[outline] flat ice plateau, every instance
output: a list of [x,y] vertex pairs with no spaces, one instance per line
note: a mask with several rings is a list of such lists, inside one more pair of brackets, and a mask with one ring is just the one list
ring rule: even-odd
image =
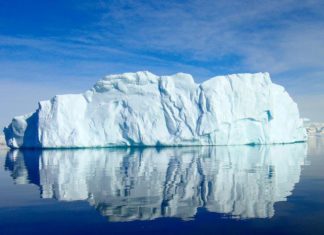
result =
[[193,77],[188,74],[180,73],[170,76],[158,76],[148,72],[138,72],[107,76],[100,80],[89,90],[82,94],[76,94],[58,95],[50,100],[39,102],[39,107],[35,112],[27,115],[15,117],[8,127],[4,129],[7,145],[12,148],[60,148],[83,147],[136,146],[174,146],[197,145],[233,145],[291,143],[305,141],[307,137],[305,129],[296,104],[282,86],[272,83],[268,73],[244,74],[237,74],[214,77],[200,84],[195,83]]

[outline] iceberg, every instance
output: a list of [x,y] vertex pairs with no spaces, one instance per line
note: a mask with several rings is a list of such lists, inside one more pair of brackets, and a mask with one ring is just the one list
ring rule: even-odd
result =
[[234,145],[291,143],[304,141],[308,138],[296,104],[282,86],[272,83],[268,73],[243,74],[236,74],[224,76],[216,76],[197,85],[190,74],[179,73],[171,76],[158,76],[144,70],[145,72],[128,73],[107,76],[98,82],[89,90],[81,94],[58,95],[50,100],[41,101],[37,110],[33,113],[13,118],[11,123],[4,131],[7,145],[12,148],[76,148],[122,146],[171,146],[206,145]]

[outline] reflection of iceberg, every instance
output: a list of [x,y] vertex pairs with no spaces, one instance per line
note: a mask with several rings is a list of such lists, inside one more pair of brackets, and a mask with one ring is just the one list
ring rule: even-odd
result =
[[[204,207],[211,212],[225,213],[238,218],[262,218],[274,216],[274,202],[284,201],[291,193],[300,176],[301,170],[306,154],[306,144],[299,144],[251,147],[250,146],[222,147],[167,148],[157,149],[153,148],[139,149],[107,149],[85,150],[59,150],[36,152],[40,157],[38,162],[27,156],[31,155],[32,151],[22,152],[9,152],[6,165],[15,173],[15,165],[20,165],[19,170],[24,171],[21,166],[25,163],[28,173],[28,180],[40,185],[42,197],[68,201],[79,200],[87,200],[93,206],[112,221],[148,220],[160,217],[178,217],[187,219],[195,215],[199,207]],[[35,166],[39,171],[39,177],[29,174]],[[16,162],[10,165],[11,160]]]

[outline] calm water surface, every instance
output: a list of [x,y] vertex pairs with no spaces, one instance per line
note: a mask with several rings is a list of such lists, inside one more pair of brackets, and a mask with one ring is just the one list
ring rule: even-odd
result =
[[57,150],[36,151],[32,150],[16,151],[0,150],[0,234],[178,234],[324,234],[324,138],[313,137],[306,143],[268,146],[206,147],[123,149]]

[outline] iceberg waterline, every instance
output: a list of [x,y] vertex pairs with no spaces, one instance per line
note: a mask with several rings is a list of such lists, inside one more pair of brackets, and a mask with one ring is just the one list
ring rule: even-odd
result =
[[148,72],[138,72],[107,76],[100,80],[89,90],[82,94],[57,95],[50,100],[40,102],[37,111],[27,115],[15,117],[9,126],[4,130],[7,145],[12,148],[53,148],[129,146],[175,146],[198,145],[235,145],[289,143],[305,141],[307,137],[305,129],[296,104],[282,86],[272,83],[268,73],[244,74],[237,74],[214,77],[200,84],[195,83],[193,77],[188,74],[180,73],[170,76],[158,76]]

